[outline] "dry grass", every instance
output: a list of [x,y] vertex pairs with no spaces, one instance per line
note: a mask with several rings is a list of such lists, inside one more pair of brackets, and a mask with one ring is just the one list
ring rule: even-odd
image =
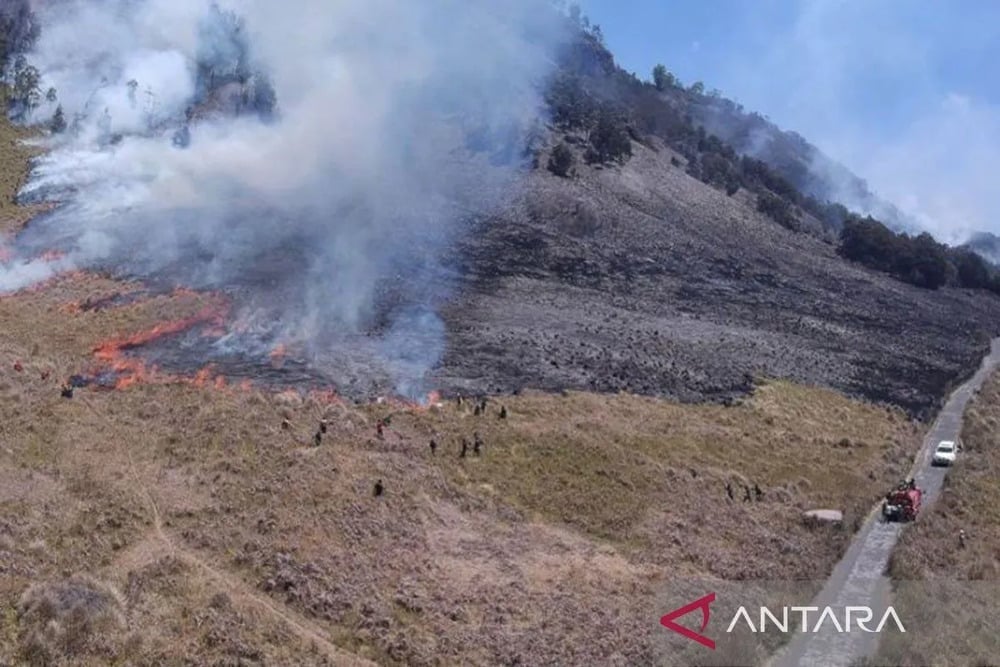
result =
[[[831,391],[779,382],[766,382],[745,403],[731,407],[683,405],[633,395],[529,394],[493,400],[485,417],[450,403],[439,409],[418,410],[385,404],[357,407],[314,398],[173,384],[140,384],[119,392],[81,390],[69,401],[58,394],[63,378],[91,364],[96,344],[199,311],[212,297],[181,292],[98,311],[80,312],[72,304],[137,287],[76,273],[31,291],[0,299],[0,663],[24,658],[38,649],[57,660],[69,650],[78,662],[120,659],[131,664],[213,663],[322,664],[336,660],[323,639],[382,664],[647,663],[652,661],[657,602],[665,577],[699,574],[725,578],[821,578],[837,558],[855,525],[810,527],[800,520],[802,509],[835,506],[858,518],[903,471],[919,443],[919,428],[898,412],[849,400]],[[107,608],[72,634],[83,643],[66,643],[44,628],[59,615],[30,601],[72,575],[89,576],[93,590],[121,592]],[[486,444],[481,456],[458,457],[458,441],[478,431]],[[320,448],[309,446],[320,417],[332,420]],[[762,486],[764,501],[742,503],[743,484]],[[376,439],[374,423],[391,415],[385,439]],[[5,208],[0,214],[9,229],[23,214]],[[23,165],[24,153],[7,153],[4,165]],[[384,480],[385,496],[371,495],[375,479]],[[511,413],[505,421],[496,417],[501,399]],[[8,200],[17,179],[0,183]],[[441,444],[436,457],[427,448],[432,436]],[[737,497],[727,499],[727,480]]]
[[[891,561],[890,573],[897,583],[900,614],[916,619],[915,626],[906,636],[892,635],[883,643],[881,660],[903,658],[911,664],[957,665],[994,664],[1000,651],[1000,640],[996,631],[996,620],[1000,614],[1000,466],[1000,377],[1000,372],[989,378],[966,412],[962,435],[965,446],[964,453],[948,475],[940,498],[918,523],[904,533]],[[968,537],[963,548],[959,540],[959,530],[964,530]]]
[[[38,151],[23,142],[34,134],[32,130],[16,127],[3,119],[0,123],[0,196],[0,236],[14,232],[22,227],[42,207],[18,207],[14,200],[16,194],[26,180],[28,169],[28,162]],[[6,90],[0,85],[0,108],[6,108]]]
[[121,636],[125,627],[124,604],[117,592],[87,576],[77,576],[67,580],[33,584],[22,594],[17,611],[21,635],[19,639],[23,659],[34,665],[81,664],[93,658],[95,662],[112,662],[119,659],[124,642]]

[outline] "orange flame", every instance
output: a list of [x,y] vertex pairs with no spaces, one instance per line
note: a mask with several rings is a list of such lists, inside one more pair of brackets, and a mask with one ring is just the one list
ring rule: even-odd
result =
[[[142,381],[161,379],[166,381],[177,380],[168,376],[159,379],[156,367],[149,367],[140,359],[125,356],[123,352],[129,349],[147,344],[164,336],[182,332],[200,324],[221,326],[227,312],[226,304],[211,303],[205,306],[193,316],[161,323],[148,330],[103,342],[94,349],[94,357],[108,366],[119,375],[115,385],[115,389],[123,389]],[[207,367],[200,370],[190,382],[196,386],[203,386],[211,380],[211,370]]]
[[308,392],[308,398],[318,403],[331,404],[342,404],[343,400],[333,389],[315,389]]

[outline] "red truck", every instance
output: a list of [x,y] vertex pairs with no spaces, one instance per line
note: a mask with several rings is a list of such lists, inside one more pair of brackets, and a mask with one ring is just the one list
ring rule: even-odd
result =
[[920,508],[922,497],[922,490],[916,487],[914,481],[910,480],[901,484],[895,489],[887,494],[882,506],[882,515],[885,521],[901,521],[905,522],[915,520]]

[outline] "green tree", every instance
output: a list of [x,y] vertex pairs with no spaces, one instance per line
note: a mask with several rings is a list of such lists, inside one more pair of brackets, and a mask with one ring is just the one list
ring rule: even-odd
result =
[[67,125],[65,119],[62,105],[58,105],[50,122],[50,129],[53,134],[59,134],[65,131]]
[[697,96],[704,95],[705,91],[705,86],[703,82],[697,81],[690,86],[690,92]]
[[969,250],[960,250],[955,253],[954,262],[956,267],[960,285],[967,288],[989,288],[993,281],[993,277],[986,263],[980,256]]
[[16,107],[15,116],[22,118],[32,110],[37,107],[41,99],[41,93],[39,87],[40,75],[37,69],[28,63],[24,56],[18,56],[15,61],[12,94],[12,101]]
[[676,78],[673,74],[669,72],[665,66],[661,64],[657,64],[653,69],[652,75],[653,77],[653,82],[658,91],[663,91],[668,89],[668,88],[676,86],[677,82]]
[[57,92],[54,87],[50,87],[47,91],[45,96],[47,101],[51,103],[56,102],[57,98]]
[[597,122],[590,132],[590,148],[587,153],[586,158],[589,163],[605,163],[613,161],[625,162],[632,154],[631,139],[623,121],[613,111],[606,109],[599,114]]
[[800,228],[800,223],[791,206],[787,201],[777,196],[767,192],[763,192],[758,195],[757,210],[765,214],[784,227],[793,231],[798,231]]

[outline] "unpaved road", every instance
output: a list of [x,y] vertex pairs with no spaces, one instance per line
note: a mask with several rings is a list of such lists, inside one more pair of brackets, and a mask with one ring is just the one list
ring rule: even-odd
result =
[[[873,512],[856,536],[844,557],[835,568],[823,589],[813,604],[818,607],[832,606],[838,609],[848,606],[870,606],[876,610],[876,620],[882,616],[878,610],[890,602],[891,588],[885,573],[889,557],[905,524],[881,522],[878,512]],[[956,440],[960,434],[965,408],[969,400],[1000,361],[1000,339],[994,339],[991,350],[974,376],[953,391],[924,440],[922,448],[916,459],[912,475],[924,493],[922,513],[940,492],[947,468],[933,468],[930,464],[934,448],[940,440]],[[877,648],[878,634],[861,632],[837,633],[830,623],[825,623],[821,632],[813,634],[798,634],[771,662],[772,667],[847,667],[857,660],[874,655]]]

